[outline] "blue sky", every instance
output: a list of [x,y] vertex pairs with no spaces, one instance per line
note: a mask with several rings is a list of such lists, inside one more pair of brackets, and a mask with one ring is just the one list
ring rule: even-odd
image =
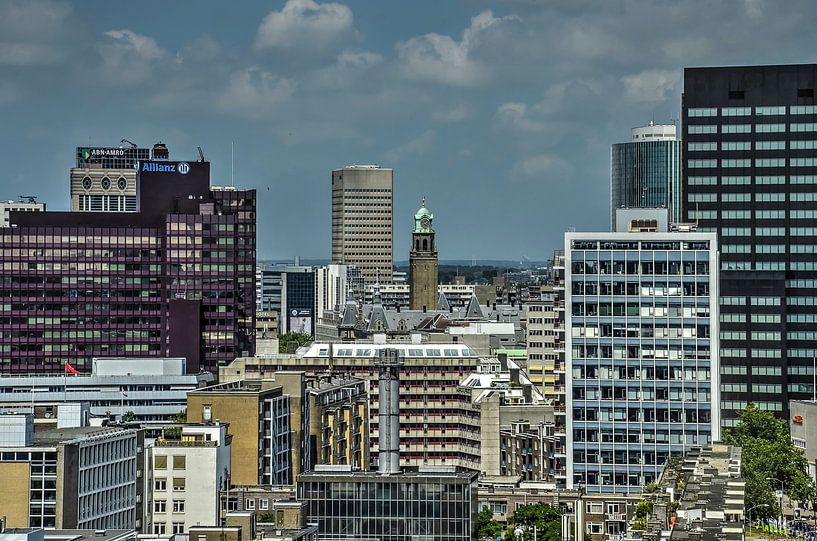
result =
[[412,217],[424,194],[434,214],[441,259],[546,258],[559,246],[565,229],[605,229],[609,214],[609,145],[628,139],[631,126],[678,117],[683,66],[813,62],[816,9],[811,1],[765,2],[761,0],[659,2],[606,0],[406,1],[316,2],[312,0],[219,2],[203,1],[77,2],[0,0],[0,142],[4,155],[0,199],[38,193],[54,210],[68,207],[68,174],[76,145],[116,145],[124,137],[146,147],[161,139],[177,159],[193,159],[198,145],[212,163],[214,184],[229,183],[231,142],[235,143],[235,185],[259,189],[259,258],[329,257],[330,169],[353,163],[378,163],[395,169],[395,258],[406,259]]

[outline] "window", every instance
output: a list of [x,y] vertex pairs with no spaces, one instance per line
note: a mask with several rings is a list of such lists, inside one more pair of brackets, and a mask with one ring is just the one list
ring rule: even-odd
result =
[[747,176],[725,176],[721,178],[721,184],[726,185],[747,185],[751,183],[751,177]]
[[747,210],[725,210],[720,212],[723,219],[746,219],[751,218],[751,211]]
[[779,384],[752,384],[752,393],[779,394],[782,392],[782,386]]
[[752,369],[752,374],[762,376],[782,376],[782,371],[781,367],[777,366],[753,366]]
[[747,192],[748,193],[722,193],[721,198],[722,202],[747,202],[751,200],[751,194]]
[[[747,371],[746,366],[732,365],[721,365],[721,374],[726,375],[746,375]],[[745,350],[734,350],[726,349],[728,350],[722,350],[721,356],[725,356],[722,351],[742,351],[744,355],[727,355],[731,357],[745,358]]]
[[165,513],[167,509],[167,501],[165,500],[154,500],[154,512],[157,513]]
[[717,202],[717,193],[689,193],[688,196],[688,202]]
[[[789,212],[790,218],[795,219],[812,219],[817,218],[817,211],[813,210],[791,210]],[[793,248],[791,253],[798,253]]]
[[755,183],[759,185],[786,184],[785,176],[779,175],[761,175],[755,177]]
[[732,244],[730,245],[722,245],[721,248],[722,253],[751,253],[751,245],[743,244]]
[[157,491],[163,491],[167,490],[167,479],[165,478],[156,478],[154,481],[154,490]]
[[789,229],[792,236],[813,236],[817,235],[817,228],[813,227],[792,227]]
[[725,124],[721,126],[721,132],[726,134],[731,133],[751,133],[752,124]]
[[248,510],[255,510],[255,499],[249,498],[245,500],[245,508]]
[[768,193],[760,192],[755,194],[756,201],[761,202],[776,202],[785,201],[785,193]]
[[720,338],[723,340],[746,340],[746,333],[741,331],[720,331]]
[[726,151],[746,151],[751,150],[751,142],[747,141],[731,141],[727,142],[721,142],[721,150]]
[[780,297],[750,297],[751,305],[756,306],[781,306],[781,301]]
[[173,522],[172,525],[173,530],[173,534],[182,534],[184,531],[184,522]]
[[185,478],[173,478],[173,491],[184,491],[185,489]]
[[725,323],[746,323],[746,315],[737,313],[721,313],[720,316],[720,322]]
[[773,331],[751,331],[751,339],[754,341],[762,340],[777,341],[779,342],[781,339],[781,333]]
[[186,465],[186,457],[183,455],[173,455],[173,469],[178,470],[184,470]]
[[745,384],[729,383],[721,384],[721,391],[726,392],[745,393],[747,390],[747,385]]
[[782,210],[760,210],[755,212],[755,217],[759,219],[784,219],[785,217],[786,211]]
[[760,159],[755,159],[755,167],[785,167],[785,158],[764,158]]
[[718,113],[717,108],[690,108],[687,112],[688,117],[715,117]]
[[717,185],[717,176],[689,176],[688,181],[689,185]]
[[809,202],[817,200],[817,192],[790,192],[790,201],[807,201]]
[[717,125],[687,125],[687,134],[712,134],[717,133]]
[[817,184],[817,175],[791,175],[790,178],[790,184]]
[[166,532],[166,523],[164,522],[154,522],[154,528],[153,530],[155,535],[164,535]]
[[717,142],[700,142],[696,143],[690,142],[688,145],[688,151],[717,151]]
[[706,160],[688,160],[688,168],[713,168],[717,167],[717,160],[713,159]]
[[260,499],[258,500],[259,504],[259,509],[262,510],[267,510],[269,505],[269,500],[267,499]]
[[813,105],[806,105],[802,106],[790,106],[790,114],[794,115],[811,114],[817,114],[817,106]]
[[773,324],[780,323],[781,319],[779,314],[751,314],[751,323],[762,323]]
[[790,142],[790,148],[793,150],[817,149],[817,140],[794,140]]
[[[781,358],[783,352],[779,349],[752,349],[751,352],[753,358]],[[753,373],[757,373],[756,372],[753,368]],[[779,373],[776,375],[780,375]]]
[[812,132],[817,131],[817,123],[791,123],[790,126],[790,132]]
[[759,227],[755,229],[755,236],[785,236],[785,227]]
[[817,159],[813,158],[790,158],[789,162],[791,167],[814,167],[817,163]]
[[772,271],[785,270],[785,262],[774,262],[762,261],[760,262],[756,262],[755,266],[755,270],[763,270]]
[[176,513],[184,513],[185,511],[185,500],[180,500],[174,499],[173,502],[173,512]]
[[167,469],[167,456],[155,456],[154,459],[154,469],[159,470],[163,470]]
[[786,253],[786,246],[781,244],[760,244],[755,246],[755,252],[759,254],[772,254],[770,253],[779,254]]
[[780,133],[786,131],[786,124],[755,124],[755,133]]
[[751,228],[731,227],[726,227],[720,229],[721,236],[751,236]]
[[777,116],[786,114],[786,106],[763,106],[761,107],[755,107],[755,115],[760,116]]
[[717,219],[717,210],[689,210],[688,215],[690,219]]
[[728,108],[721,108],[721,116],[747,116],[751,115],[751,107],[730,107]]
[[746,305],[746,301],[745,297],[731,296],[721,296],[720,299],[720,305],[725,306],[729,305],[730,306],[741,306]]
[[785,141],[757,141],[755,144],[755,150],[785,150],[786,146]]
[[751,167],[751,159],[721,159],[721,167],[726,168],[734,168]]

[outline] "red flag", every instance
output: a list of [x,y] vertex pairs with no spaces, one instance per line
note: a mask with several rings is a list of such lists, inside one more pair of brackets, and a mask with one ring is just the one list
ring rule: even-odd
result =
[[66,361],[65,364],[65,372],[73,375],[77,375],[80,373]]

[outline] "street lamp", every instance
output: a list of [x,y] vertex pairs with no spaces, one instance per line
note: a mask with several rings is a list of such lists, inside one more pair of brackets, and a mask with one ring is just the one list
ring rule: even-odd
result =
[[[749,519],[749,524],[751,528],[752,523],[751,514],[754,509],[762,507],[770,507],[769,504],[759,504],[752,507],[747,511],[747,515]],[[747,516],[744,516],[744,530],[745,528],[746,520]]]
[[781,492],[779,501],[780,507],[780,521],[779,525],[782,529],[783,525],[784,516],[783,507],[784,483],[783,481],[777,478],[773,477],[766,477],[766,480],[779,482],[781,487],[780,493]]

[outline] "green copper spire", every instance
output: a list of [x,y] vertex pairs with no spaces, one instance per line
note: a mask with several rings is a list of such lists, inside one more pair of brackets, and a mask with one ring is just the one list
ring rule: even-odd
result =
[[425,204],[426,198],[422,197],[422,207],[414,215],[415,223],[414,233],[434,233],[433,224],[433,214],[426,208]]

